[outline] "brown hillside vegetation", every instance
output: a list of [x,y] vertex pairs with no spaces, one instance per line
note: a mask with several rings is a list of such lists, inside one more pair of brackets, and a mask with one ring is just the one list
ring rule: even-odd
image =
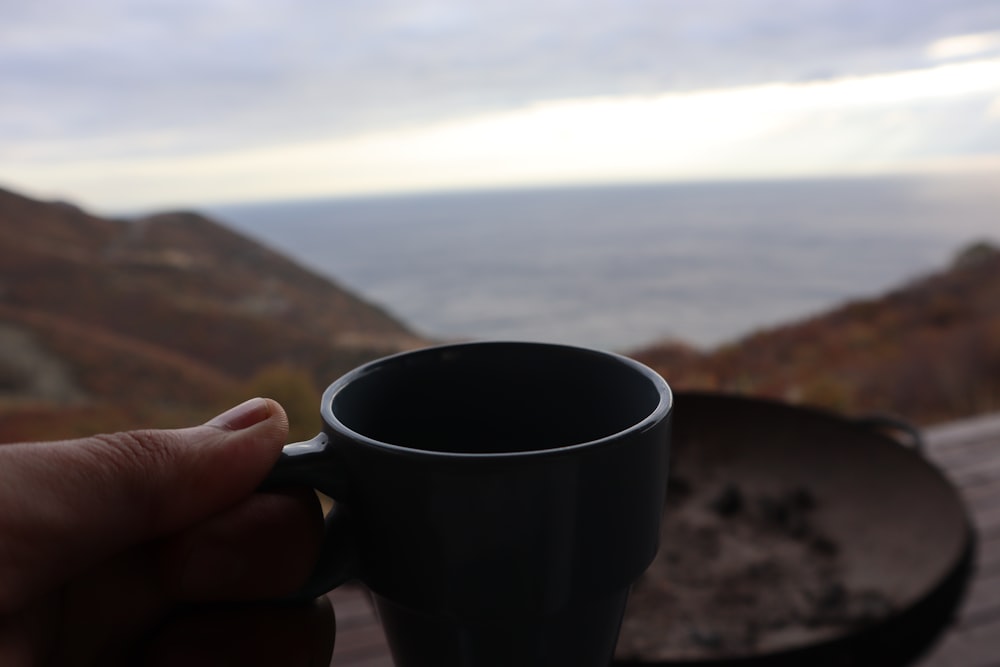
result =
[[704,354],[680,344],[663,344],[636,352],[633,356],[656,368],[678,389],[705,389],[750,394],[815,405],[849,413],[880,412],[896,413],[921,425],[1000,409],[1000,250],[986,243],[977,243],[959,254],[949,269],[921,279],[878,298],[859,300],[803,321],[757,333],[722,348]]
[[[0,441],[69,436],[124,427],[185,425],[252,395],[272,395],[288,407],[296,438],[315,433],[319,389],[344,371],[383,354],[426,344],[383,310],[214,221],[194,213],[170,213],[131,221],[103,219],[64,203],[45,203],[0,190]],[[961,252],[951,267],[879,297],[852,302],[825,314],[756,334],[706,353],[676,342],[654,346],[631,354],[660,371],[676,389],[704,389],[766,396],[854,413],[891,412],[923,424],[1000,409],[1000,251],[984,242]]]
[[[256,381],[276,368],[298,373],[316,388],[357,364],[389,352],[424,343],[389,314],[275,252],[207,218],[191,213],[163,214],[132,221],[103,219],[64,203],[44,203],[0,190],[0,331],[6,344],[0,350],[0,440],[74,434],[81,419],[90,430],[173,423],[205,415],[253,390]],[[59,420],[41,418],[47,409],[59,415]]]

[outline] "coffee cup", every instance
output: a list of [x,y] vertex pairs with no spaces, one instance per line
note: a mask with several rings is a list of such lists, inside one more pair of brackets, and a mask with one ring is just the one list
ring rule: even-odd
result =
[[437,346],[394,355],[363,365],[334,382],[324,393],[321,408],[322,432],[310,441],[286,445],[265,486],[308,485],[335,500],[317,570],[299,595],[318,596],[353,578],[369,588],[397,667],[606,667],[611,661],[629,589],[655,556],[666,486],[672,395],[664,379],[640,363],[612,353],[562,345],[520,342],[478,342]]

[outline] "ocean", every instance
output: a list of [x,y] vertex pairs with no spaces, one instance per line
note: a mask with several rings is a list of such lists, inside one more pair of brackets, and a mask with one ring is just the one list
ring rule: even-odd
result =
[[679,340],[704,349],[730,342],[755,330],[800,319],[849,300],[876,296],[926,273],[945,268],[959,250],[978,239],[1000,244],[1000,175],[930,176],[556,188],[291,201],[207,207],[208,214],[284,253],[392,312],[421,334],[436,338],[513,339],[554,341],[625,351],[664,339]]

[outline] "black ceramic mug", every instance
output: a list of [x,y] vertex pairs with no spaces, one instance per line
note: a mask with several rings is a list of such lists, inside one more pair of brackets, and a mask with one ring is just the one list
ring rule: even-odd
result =
[[666,485],[671,393],[661,376],[635,361],[611,353],[544,343],[484,342],[433,347],[384,358],[351,371],[327,388],[322,403],[323,432],[311,441],[287,445],[266,485],[309,485],[336,500],[336,508],[327,521],[328,539],[317,572],[302,594],[316,597],[355,576],[370,588],[397,667],[606,667],[611,661],[630,586],[655,557]]

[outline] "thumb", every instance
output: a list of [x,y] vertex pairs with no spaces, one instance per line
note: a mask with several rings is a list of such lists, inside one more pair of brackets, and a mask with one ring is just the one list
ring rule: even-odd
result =
[[57,442],[0,445],[0,615],[15,611],[35,596],[53,589],[80,572],[126,548],[197,523],[237,503],[255,490],[277,459],[287,435],[287,420],[281,407],[273,400],[256,398],[239,405],[201,426],[177,430],[135,431]]

